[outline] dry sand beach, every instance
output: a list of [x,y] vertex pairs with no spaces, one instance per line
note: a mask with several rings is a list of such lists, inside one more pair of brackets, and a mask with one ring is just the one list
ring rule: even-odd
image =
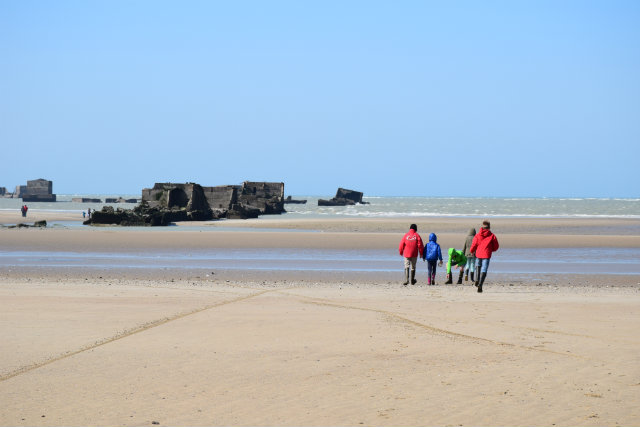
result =
[[[490,273],[484,291],[480,296],[471,285],[401,287],[395,275],[364,272],[226,271],[98,268],[89,266],[68,268],[4,268],[0,269],[0,338],[0,425],[381,425],[559,425],[640,425],[640,276],[631,274],[547,275],[542,283]],[[470,226],[479,226],[477,219],[453,218],[285,220],[264,219],[181,225],[168,230],[134,230],[107,228],[0,229],[0,251],[49,251],[138,252],[156,248],[179,252],[196,248],[256,248],[267,251],[279,248],[388,249],[393,252],[410,222],[417,222],[420,233],[437,232],[443,248],[458,244]],[[503,248],[640,248],[640,221],[603,219],[514,219],[493,219],[493,228]],[[58,213],[42,213],[37,218],[30,212],[28,220],[78,220]],[[0,224],[22,222],[11,213],[1,213]],[[403,261],[398,257],[398,280]],[[499,251],[491,267],[500,262]]]

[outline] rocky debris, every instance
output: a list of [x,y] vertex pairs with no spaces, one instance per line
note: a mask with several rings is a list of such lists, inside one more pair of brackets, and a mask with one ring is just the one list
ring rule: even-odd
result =
[[86,225],[109,225],[132,226],[166,226],[177,221],[186,221],[190,220],[187,212],[183,209],[171,209],[165,210],[157,208],[151,208],[147,205],[142,203],[133,209],[125,209],[119,208],[115,209],[111,206],[104,206],[101,210],[92,212],[91,218],[82,223]]
[[369,204],[362,201],[363,193],[352,190],[342,188],[338,188],[337,192],[335,197],[329,200],[321,199],[318,200],[318,206],[343,206],[359,204]]
[[[137,203],[140,201],[136,198],[126,199],[122,197],[116,198],[106,198],[104,203]],[[76,198],[72,198],[72,202],[77,203],[102,203],[102,200],[98,198],[85,198],[80,197]]]
[[13,197],[21,198],[25,202],[56,202],[56,195],[52,193],[52,182],[44,179],[28,180],[26,186],[16,186],[16,193]]
[[77,203],[102,203],[102,200],[98,198],[72,198],[72,202]]
[[285,204],[306,204],[307,202],[307,200],[300,200],[292,199],[292,197],[290,194],[284,201]]
[[231,205],[231,207],[226,213],[225,217],[228,219],[241,219],[258,218],[261,213],[260,209],[254,207],[250,207],[239,203]]
[[19,223],[15,225],[6,226],[4,225],[0,225],[0,227],[5,228],[12,228],[10,229],[17,228],[44,228],[48,225],[47,224],[46,220],[40,220],[42,221],[37,221],[32,224],[23,223]]
[[138,203],[139,201],[138,199],[134,198],[126,199],[122,197],[118,197],[120,198],[107,198],[105,199],[105,203]]
[[91,217],[83,224],[92,225],[100,224],[146,226],[163,226],[179,221],[205,221],[225,218],[234,219],[256,218],[263,214],[278,214],[284,212],[284,183],[254,182],[248,181],[239,186],[204,187],[194,183],[156,183],[153,188],[142,190],[142,202],[132,210],[128,210],[106,206],[100,211],[94,211]]

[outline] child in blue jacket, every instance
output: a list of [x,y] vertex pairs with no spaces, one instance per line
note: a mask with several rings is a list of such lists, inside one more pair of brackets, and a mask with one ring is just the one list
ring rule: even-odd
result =
[[431,233],[429,236],[429,241],[424,250],[423,255],[423,260],[426,260],[428,264],[428,285],[435,285],[436,265],[439,259],[439,265],[442,266],[443,260],[440,246],[437,242],[437,237],[435,233]]

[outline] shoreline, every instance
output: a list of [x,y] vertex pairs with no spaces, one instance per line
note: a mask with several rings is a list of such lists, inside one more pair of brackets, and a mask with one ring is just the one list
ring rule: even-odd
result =
[[[17,278],[22,270],[25,275],[51,275],[71,278],[84,276],[91,277],[163,278],[169,273],[174,279],[203,275],[213,272],[228,280],[262,282],[301,281],[331,283],[366,283],[391,284],[397,282],[401,271],[401,261],[398,257],[398,272],[391,271],[399,240],[412,221],[417,223],[423,239],[427,239],[425,228],[436,233],[445,257],[447,248],[461,246],[473,221],[466,219],[441,218],[424,223],[413,218],[391,219],[303,219],[294,221],[266,218],[252,220],[231,220],[201,223],[182,223],[167,228],[151,227],[66,227],[15,229],[0,228],[0,251],[10,254],[14,252],[32,252],[44,257],[54,254],[48,270],[33,265],[37,260],[21,263],[19,268],[1,267],[3,272]],[[639,277],[628,268],[626,273],[617,270],[613,260],[607,260],[611,274],[592,268],[593,274],[578,274],[580,265],[565,269],[563,274],[551,266],[545,269],[544,258],[539,255],[540,250],[567,250],[579,261],[582,248],[592,254],[599,249],[606,249],[614,256],[617,249],[628,260],[631,251],[640,248],[640,233],[628,234],[629,229],[640,227],[640,220],[542,220],[536,221],[512,219],[508,221],[494,220],[492,225],[503,250],[513,249],[537,251],[541,264],[534,267],[512,265],[512,274],[500,273],[500,267],[492,269],[489,281],[506,285],[528,283],[574,284],[631,287],[639,285]],[[367,271],[358,271],[360,260],[350,264],[340,261],[340,250],[351,255],[370,250],[386,251],[384,269],[376,271],[374,260],[367,260]],[[128,259],[120,260],[121,265],[135,268],[106,267],[107,260],[99,259],[94,266],[82,265],[82,253],[97,257],[115,254],[148,257],[143,263]],[[296,261],[286,266],[286,251],[309,251],[320,255],[323,251],[332,254],[327,262],[318,261],[315,270],[309,261]],[[228,262],[192,262],[187,259],[191,256],[207,257],[209,253],[224,254],[224,250],[247,251],[248,257],[239,252],[234,262],[232,254]],[[265,260],[274,260],[273,264],[252,265],[251,257],[259,256],[262,250]],[[162,263],[173,251],[177,258],[185,257],[186,263],[182,269],[177,261]],[[74,254],[69,266],[65,268],[64,253]],[[424,274],[424,267],[421,262],[418,266],[419,280]],[[501,252],[497,251],[494,263],[500,263]],[[331,259],[335,260],[336,271],[331,272]],[[154,256],[159,256],[157,266],[152,266]],[[443,267],[438,269],[439,278],[444,276]],[[295,265],[301,265],[301,271],[295,271]],[[592,234],[578,234],[579,230]]]
[[[252,230],[252,227],[271,228],[270,224],[262,222],[244,223],[245,227],[240,227],[235,223],[219,227],[203,228],[196,225],[170,227],[162,229],[156,227],[132,228],[122,227],[38,228],[16,229],[0,228],[0,250],[85,250],[106,251],[111,250],[134,251],[150,247],[165,247],[171,249],[200,248],[335,248],[354,249],[367,248],[374,249],[395,248],[406,229],[399,230],[400,222],[379,224],[362,221],[356,225],[340,222],[313,223],[325,229],[314,228],[310,232],[308,223],[286,224],[296,231],[279,231],[277,227],[270,231]],[[533,228],[528,225],[492,227],[502,246],[516,248],[560,248],[605,247],[640,248],[640,235],[626,235],[627,224],[610,224],[597,230],[588,223],[575,221],[570,226],[574,229],[560,229],[554,224]],[[435,232],[442,247],[461,247],[469,227],[469,221],[461,220],[455,226],[432,223],[430,229]],[[576,228],[592,230],[594,234],[576,234]],[[426,241],[428,236],[419,223],[419,232]],[[228,227],[232,227],[231,231],[224,231]],[[338,229],[351,231],[334,231]]]

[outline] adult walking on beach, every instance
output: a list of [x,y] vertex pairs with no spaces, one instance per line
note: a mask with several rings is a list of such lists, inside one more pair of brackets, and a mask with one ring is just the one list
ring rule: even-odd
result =
[[422,257],[423,255],[424,247],[423,242],[420,236],[417,232],[417,225],[412,223],[409,230],[403,237],[399,246],[399,254],[404,257],[404,270],[405,280],[402,284],[406,286],[410,280],[413,286],[416,282],[415,277],[416,265],[418,256]]
[[488,220],[484,220],[480,231],[474,238],[471,245],[470,252],[476,256],[476,280],[475,284],[478,293],[482,293],[482,287],[485,280],[492,253],[499,249],[499,245],[497,237],[490,231],[490,223]]
[[470,249],[474,238],[476,234],[476,228],[470,228],[467,236],[462,250],[467,259],[464,270],[465,274],[463,279],[468,282],[469,274],[472,282],[475,282],[474,277],[475,266],[476,260],[474,254],[472,254]]

